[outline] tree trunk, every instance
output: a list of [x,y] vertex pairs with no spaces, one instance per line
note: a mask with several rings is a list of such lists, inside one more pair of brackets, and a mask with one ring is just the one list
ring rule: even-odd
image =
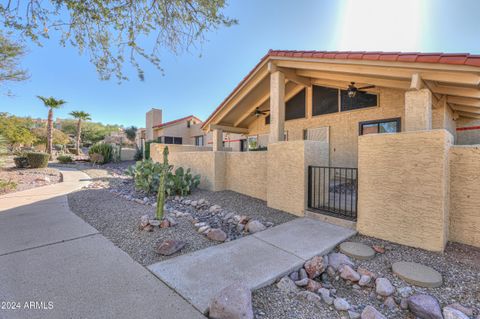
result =
[[50,159],[52,159],[53,147],[53,110],[50,108],[49,108],[47,124],[47,143],[46,147],[47,149],[47,153],[50,154]]
[[81,133],[81,119],[79,119],[77,124],[77,128],[76,145],[76,151],[77,155],[80,155],[80,151]]

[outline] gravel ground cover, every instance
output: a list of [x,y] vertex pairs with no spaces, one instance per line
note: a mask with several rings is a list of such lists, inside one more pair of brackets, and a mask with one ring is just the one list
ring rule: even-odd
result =
[[58,169],[50,167],[32,169],[34,168],[19,169],[14,166],[13,162],[7,162],[4,168],[0,168],[0,180],[15,182],[16,187],[12,189],[0,189],[0,195],[13,192],[20,191],[43,186],[57,183],[61,181],[61,175]]
[[[141,217],[146,214],[153,218],[155,211],[155,197],[135,192],[132,179],[124,175],[123,170],[133,163],[120,163],[106,165],[99,167],[93,167],[89,164],[76,164],[75,167],[81,169],[93,178],[93,183],[87,188],[68,195],[69,204],[72,211],[94,227],[100,232],[142,265],[148,265],[183,254],[208,247],[218,243],[199,233],[189,218],[175,216],[172,212],[177,211],[191,214],[197,221],[201,222],[212,216],[207,210],[197,209],[171,197],[165,204],[178,225],[162,229],[155,227],[153,232],[142,231],[138,228]],[[212,205],[219,205],[223,208],[221,214],[233,213],[261,221],[273,226],[294,219],[293,215],[266,207],[265,202],[233,192],[228,191],[216,193],[202,190],[195,190],[186,200],[194,200],[204,199]],[[162,256],[155,251],[158,244],[165,240],[173,240],[186,241],[186,246],[179,252],[169,256]],[[220,227],[229,235],[229,239],[235,239],[246,234],[239,235],[237,230],[226,222],[216,223],[210,220],[211,227]]]
[[[330,282],[336,290],[336,296],[346,299],[354,308],[357,313],[361,313],[365,306],[370,305],[374,307],[388,318],[397,318],[414,319],[413,315],[407,310],[401,310],[399,305],[401,297],[398,293],[398,288],[408,287],[412,288],[409,294],[424,293],[436,297],[442,308],[455,302],[474,310],[474,317],[480,314],[480,249],[456,243],[449,243],[444,253],[436,253],[400,245],[364,236],[358,235],[350,240],[370,245],[385,247],[385,254],[377,254],[373,259],[362,261],[354,260],[357,267],[362,267],[374,273],[379,277],[386,277],[397,289],[397,293],[393,296],[398,305],[390,309],[383,305],[383,301],[377,297],[372,288],[364,288],[354,287],[345,280],[330,278]],[[312,301],[301,300],[296,294],[286,293],[274,284],[254,292],[253,297],[253,304],[257,318],[297,318],[301,319],[314,318],[349,318],[348,314],[336,312],[335,308],[324,303],[315,305]],[[442,273],[444,284],[438,288],[422,288],[408,284],[394,275],[391,270],[391,264],[398,261],[412,261],[429,266]]]

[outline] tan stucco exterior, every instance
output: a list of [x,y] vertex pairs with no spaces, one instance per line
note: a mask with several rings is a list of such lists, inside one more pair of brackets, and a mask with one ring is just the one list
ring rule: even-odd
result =
[[451,198],[450,203],[450,240],[478,247],[480,247],[480,193],[479,189],[480,181],[480,145],[473,145],[471,146],[455,146],[450,149],[450,170],[451,174],[450,185]]
[[443,251],[448,238],[449,200],[449,164],[448,160],[449,148],[453,141],[453,137],[447,130],[441,130],[406,132],[397,134],[378,134],[366,135],[359,138],[359,187],[357,228],[360,233],[371,236],[407,245],[435,251]]
[[480,119],[459,118],[456,122],[457,124],[457,137],[456,144],[461,145],[475,145],[480,144]]
[[[153,139],[156,140],[160,137],[164,136],[175,137],[182,137],[182,144],[193,145],[195,144],[195,136],[202,136],[205,134],[201,129],[202,122],[195,118],[190,119],[186,119],[173,124],[158,128],[153,128]],[[190,122],[190,125],[187,124]]]
[[[401,118],[403,121],[404,112],[405,91],[393,89],[386,89],[377,88],[379,106],[368,108],[323,115],[312,116],[310,111],[306,112],[307,116],[305,119],[296,119],[285,122],[285,129],[289,141],[303,140],[303,132],[305,129],[321,127],[329,127],[330,159],[330,166],[357,167],[357,142],[359,134],[359,123],[366,121],[396,118]],[[265,117],[260,117],[249,126],[250,131],[250,135],[265,134],[269,133],[270,125],[265,125]],[[306,103],[308,108],[309,103]]]
[[267,152],[226,152],[226,164],[225,187],[227,189],[256,198],[267,200]]

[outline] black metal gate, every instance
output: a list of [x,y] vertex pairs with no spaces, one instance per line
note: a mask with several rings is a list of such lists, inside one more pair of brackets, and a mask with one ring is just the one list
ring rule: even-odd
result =
[[357,168],[308,166],[308,206],[309,210],[350,220],[356,220],[357,216],[358,184],[358,172]]

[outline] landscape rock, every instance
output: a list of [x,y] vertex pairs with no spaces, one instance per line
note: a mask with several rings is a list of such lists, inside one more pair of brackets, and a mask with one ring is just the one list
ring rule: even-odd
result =
[[214,213],[216,213],[220,211],[221,210],[221,206],[217,205],[214,205],[209,208],[209,212]]
[[342,265],[347,265],[353,267],[354,267],[354,263],[352,262],[350,258],[342,253],[331,253],[328,257],[328,265],[329,265],[336,271],[340,269],[338,268]]
[[284,277],[280,279],[280,281],[275,285],[282,291],[288,293],[294,292],[298,292],[299,288],[296,285],[293,280],[288,277]]
[[301,268],[298,273],[299,273],[299,278],[300,280],[308,277],[306,270],[303,268]]
[[149,216],[147,215],[142,215],[140,218],[140,223],[139,228],[141,229],[145,228],[148,224],[149,226]]
[[323,301],[329,305],[332,305],[333,303],[333,299],[330,295],[330,291],[328,289],[324,288],[320,288],[317,293],[321,296]]
[[173,254],[181,250],[186,244],[184,241],[176,240],[165,240],[158,245],[157,249],[157,253],[162,254],[160,255],[168,256]]
[[424,294],[418,294],[411,296],[407,299],[408,305],[408,309],[416,316],[423,319],[443,319],[442,313],[437,299],[432,296]]
[[360,314],[354,311],[348,311],[349,318],[352,319],[358,319],[362,316]]
[[400,308],[403,310],[407,310],[408,308],[408,302],[407,298],[402,298],[400,302]]
[[290,273],[289,277],[292,281],[296,281],[300,279],[299,276],[298,271],[293,271],[295,272]]
[[304,287],[308,285],[309,279],[310,278],[303,278],[305,279],[301,279],[297,281],[295,281],[295,284],[300,287]]
[[473,309],[471,308],[466,307],[458,303],[454,303],[447,306],[449,307],[458,310],[462,312],[468,316],[471,317],[473,316]]
[[318,282],[314,280],[310,279],[308,279],[308,283],[306,287],[307,290],[312,292],[316,292],[322,287],[321,283]]
[[198,233],[203,233],[210,229],[210,226],[206,225],[205,226],[201,226],[198,230]]
[[167,219],[163,219],[165,220],[162,220],[160,224],[160,228],[166,228],[170,227],[170,223]]
[[372,277],[368,275],[361,275],[361,276],[358,282],[358,285],[362,286],[366,286],[370,284],[372,279]]
[[322,256],[316,256],[304,263],[304,268],[309,278],[313,279],[314,278],[318,276],[325,271],[326,267]]
[[155,227],[161,226],[160,225],[160,221],[155,219],[151,220],[148,221],[150,225],[154,226]]
[[346,280],[349,280],[353,282],[359,281],[361,277],[358,273],[349,266],[347,265],[343,265],[341,268],[340,277]]
[[336,310],[339,311],[346,311],[350,309],[350,304],[343,298],[336,298],[333,303]]
[[143,228],[143,230],[149,232],[153,232],[154,229],[152,225],[149,224]]
[[373,245],[372,248],[375,252],[382,254],[386,253],[385,252],[385,248],[381,246],[377,245]]
[[393,297],[389,296],[390,297],[385,298],[384,305],[386,307],[390,310],[396,309],[397,305]]
[[215,241],[224,242],[227,238],[227,236],[225,232],[218,228],[213,228],[208,232],[207,237],[210,239]]
[[461,311],[451,307],[448,306],[443,309],[443,313],[444,319],[469,319],[469,316],[468,316],[464,313]]
[[311,302],[318,304],[322,304],[321,303],[322,300],[320,296],[312,292],[308,291],[302,291],[297,294],[297,296],[298,298]]
[[248,232],[253,234],[254,233],[265,230],[267,228],[262,223],[256,220],[251,220],[246,224],[245,228]]
[[361,319],[386,319],[386,317],[384,316],[372,306],[366,306],[362,312],[361,315]]
[[413,289],[411,287],[407,286],[396,289],[398,293],[402,298],[408,298],[413,291]]
[[395,292],[395,289],[388,279],[384,278],[377,278],[376,281],[376,292],[377,294],[382,296],[387,297],[391,295]]
[[250,289],[241,283],[237,282],[221,290],[218,295],[213,298],[210,304],[209,311],[209,318],[214,319],[253,319],[254,317],[252,306],[252,295]]

